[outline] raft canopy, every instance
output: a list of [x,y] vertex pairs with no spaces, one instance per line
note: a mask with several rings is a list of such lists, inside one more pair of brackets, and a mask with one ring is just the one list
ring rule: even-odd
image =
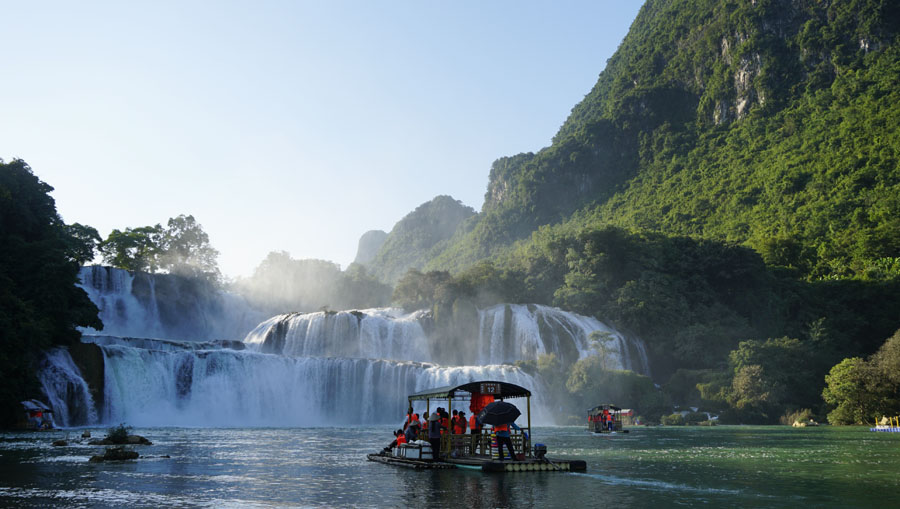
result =
[[457,396],[461,397],[473,394],[478,394],[493,395],[496,400],[501,400],[514,398],[527,397],[531,397],[531,392],[523,387],[511,383],[498,381],[476,381],[457,386],[447,386],[428,389],[412,394],[408,397],[409,401],[436,399],[452,399]]
[[589,415],[593,415],[601,413],[605,410],[612,411],[621,411],[621,408],[610,404],[602,404],[604,405],[599,405],[589,410]]

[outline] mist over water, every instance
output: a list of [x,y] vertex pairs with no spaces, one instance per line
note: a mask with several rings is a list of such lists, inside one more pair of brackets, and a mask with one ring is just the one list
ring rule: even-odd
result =
[[[458,365],[442,365],[434,352],[440,351],[436,336],[426,331],[433,326],[428,312],[407,313],[393,308],[333,312],[295,313],[257,320],[254,327],[245,325],[256,312],[236,296],[208,293],[172,280],[100,267],[82,269],[83,285],[99,308],[106,327],[102,333],[86,334],[82,342],[94,344],[102,357],[102,390],[92,393],[84,379],[98,379],[82,373],[65,348],[52,351],[45,359],[39,374],[59,426],[126,423],[139,426],[314,426],[396,422],[405,412],[409,394],[426,388],[467,383],[476,379],[507,381],[533,390],[532,415],[534,423],[550,423],[541,381],[510,364],[518,360],[531,360],[549,352],[573,361],[593,353],[589,338],[592,331],[602,331],[609,337],[610,361],[620,368],[646,372],[646,359],[641,342],[630,340],[597,320],[540,305],[499,305],[478,312],[478,337],[455,338],[452,346],[464,361]],[[243,332],[243,341],[223,341],[217,338],[234,338]]]

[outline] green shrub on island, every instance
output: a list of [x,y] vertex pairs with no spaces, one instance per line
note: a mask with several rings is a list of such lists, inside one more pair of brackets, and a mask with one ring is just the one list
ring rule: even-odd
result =
[[685,419],[680,413],[674,413],[666,416],[662,416],[660,420],[662,425],[667,426],[685,426]]
[[792,425],[795,423],[805,423],[815,419],[813,410],[806,408],[796,410],[787,412],[779,418],[779,423],[785,425]]
[[127,443],[129,435],[130,435],[133,428],[123,423],[115,427],[110,428],[107,433],[106,439],[114,443],[119,444]]
[[689,412],[683,416],[684,424],[689,425],[700,425],[700,423],[710,420],[706,412]]

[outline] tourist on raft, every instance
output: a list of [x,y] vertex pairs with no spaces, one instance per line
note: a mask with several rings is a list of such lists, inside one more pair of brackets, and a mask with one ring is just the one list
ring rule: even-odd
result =
[[482,424],[478,419],[475,413],[473,413],[468,422],[471,435],[476,435],[481,434],[482,428]]
[[[383,449],[384,452],[391,452],[391,450],[399,445],[401,437],[403,437],[403,433],[402,430],[397,430],[393,432],[394,439],[388,446]],[[403,444],[407,441],[403,438]]]
[[440,452],[441,436],[444,429],[441,423],[441,417],[436,410],[428,419],[428,440],[431,444],[433,457],[434,461],[440,459]]
[[407,428],[405,433],[405,437],[407,442],[412,442],[418,440],[419,432],[421,428],[420,424],[417,418],[412,421]]
[[467,429],[467,422],[465,416],[465,412],[461,411],[458,412],[454,410],[455,416],[453,420],[453,433],[460,435],[465,434]]
[[[496,435],[498,446],[499,461],[504,461],[503,447],[505,444],[513,461],[517,460],[511,439],[509,430],[510,426],[519,431],[522,430],[514,423],[507,424],[495,425],[494,424],[493,429]],[[527,434],[523,433],[525,436],[526,441],[528,439]]]

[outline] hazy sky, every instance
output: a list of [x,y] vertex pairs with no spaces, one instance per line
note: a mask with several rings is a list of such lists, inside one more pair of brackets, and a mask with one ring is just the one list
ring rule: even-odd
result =
[[447,194],[480,211],[492,162],[498,157],[545,148],[574,105],[587,94],[629,28],[642,2],[602,0],[312,1],[211,1],[19,2],[0,0],[3,23],[0,57],[0,158],[23,158],[40,178],[55,188],[53,195],[64,221],[93,225],[104,238],[112,230],[163,223],[180,214],[193,214],[220,253],[220,267],[227,276],[249,275],[269,251],[286,250],[295,258],[320,258],[346,266],[354,259],[359,237],[370,229],[388,230],[410,210],[440,194]]

